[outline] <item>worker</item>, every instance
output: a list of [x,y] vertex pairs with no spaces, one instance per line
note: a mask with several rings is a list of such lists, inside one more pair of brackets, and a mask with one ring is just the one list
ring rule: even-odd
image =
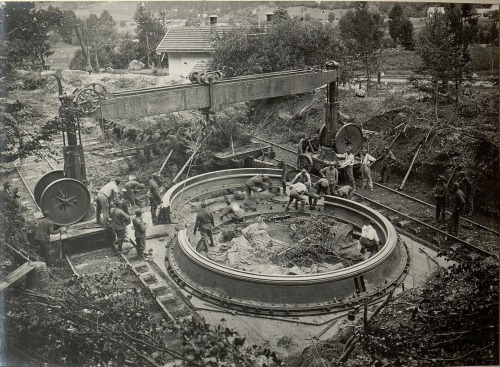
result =
[[259,174],[247,180],[245,185],[246,187],[246,195],[249,201],[251,199],[251,195],[253,191],[256,199],[256,202],[259,202],[259,193],[258,188],[261,188],[262,190],[266,190],[268,186],[266,186],[269,182],[269,177],[262,174]]
[[360,243],[363,249],[362,251],[368,250],[372,253],[378,251],[378,246],[380,241],[376,230],[372,227],[376,224],[372,220],[368,220],[370,221],[362,227],[362,231],[360,241]]
[[315,209],[316,203],[317,205],[318,198],[322,198],[326,195],[329,188],[329,183],[327,179],[325,178],[320,178],[314,185],[315,193],[314,197],[313,195],[309,196],[309,202],[310,208],[311,210]]
[[304,212],[305,203],[307,199],[306,193],[307,194],[308,193],[308,189],[305,184],[299,182],[291,186],[290,194],[289,196],[289,200],[285,208],[285,211],[289,211],[289,207],[291,203],[295,200],[295,208],[297,211],[298,207],[298,204],[300,201],[301,205],[301,211]]
[[352,198],[354,190],[351,186],[347,185],[344,185],[338,189],[337,193],[339,197],[349,199],[347,200],[352,200]]
[[442,226],[445,224],[446,210],[446,205],[448,193],[448,188],[446,184],[444,176],[440,175],[438,178],[435,190],[436,211],[435,216],[435,224],[436,226],[440,224],[440,218]]
[[335,188],[338,183],[338,171],[336,167],[336,162],[332,161],[333,162],[330,162],[328,166],[320,170],[319,172],[321,176],[322,177],[327,179],[329,183],[329,185],[327,193],[329,195],[333,195]]
[[343,154],[335,154],[337,158],[343,158],[344,160],[340,163],[339,168],[344,169],[346,179],[348,183],[350,183],[354,190],[355,192],[356,188],[355,181],[353,172],[354,160],[354,156],[351,151],[351,147],[346,147],[346,152]]
[[362,185],[361,189],[364,189],[367,185],[369,189],[369,190],[373,192],[373,185],[371,173],[371,167],[372,163],[376,161],[377,159],[370,155],[367,150],[366,148],[363,148],[361,152],[361,169],[363,185]]
[[317,131],[314,135],[313,133],[313,137],[308,140],[308,144],[310,148],[312,153],[317,153],[320,149],[320,145],[318,133]]
[[[119,194],[120,192],[118,186],[122,180],[119,179],[112,180],[101,188],[97,195],[96,202],[96,218],[97,224],[101,224],[105,227],[109,225],[109,216],[111,203],[115,200],[119,198]],[[100,216],[102,211],[102,223]]]
[[459,185],[456,181],[452,186],[453,202],[453,207],[451,216],[450,221],[450,232],[456,236],[458,236],[459,232],[459,228],[460,214],[462,213],[465,203],[465,197],[463,191],[459,189]]
[[65,232],[67,228],[62,227],[54,231],[54,222],[50,219],[51,211],[44,211],[43,216],[45,217],[39,222],[38,226],[35,239],[37,243],[40,248],[42,256],[45,261],[47,265],[51,265],[49,251],[50,235]]
[[292,185],[299,182],[304,184],[308,190],[310,189],[312,185],[310,176],[306,169],[302,169],[292,180],[291,183]]
[[146,245],[146,238],[147,224],[143,220],[142,216],[142,212],[139,208],[135,212],[135,217],[132,221],[134,227],[135,235],[135,240],[137,255],[138,260],[144,260],[144,253]]
[[226,197],[225,202],[227,206],[224,211],[222,215],[221,213],[220,219],[222,220],[227,216],[229,217],[231,221],[240,222],[242,223],[245,212],[238,204],[233,202],[228,198],[227,199]]
[[383,150],[382,156],[376,161],[382,161],[382,166],[380,170],[380,182],[384,184],[384,183],[388,183],[389,178],[393,167],[396,161],[396,159],[394,155],[389,149],[390,148],[386,146]]
[[123,253],[123,243],[125,239],[125,233],[127,225],[130,223],[130,219],[129,215],[124,212],[121,208],[122,200],[118,199],[114,201],[114,207],[110,211],[108,220],[111,224],[113,231],[114,242],[116,245],[119,253]]
[[22,204],[20,200],[21,196],[17,193],[19,192],[19,188],[18,187],[14,187],[13,189],[12,187],[10,198],[8,198],[7,204],[9,208],[16,211],[21,209],[22,208]]
[[196,247],[196,251],[200,252],[202,251],[208,252],[208,238],[210,241],[210,246],[215,246],[213,237],[212,230],[214,226],[214,221],[213,214],[208,210],[205,202],[201,202],[201,210],[197,213],[193,234],[196,235],[198,229],[200,230],[201,238]]
[[124,184],[124,188],[126,191],[124,195],[124,199],[125,199],[129,202],[132,207],[135,206],[141,207],[141,202],[135,196],[136,192],[140,189],[144,189],[144,185],[134,180],[130,180]]
[[475,185],[474,185],[472,180],[474,177],[473,175],[469,176],[470,175],[465,175],[462,180],[462,184],[464,189],[463,191],[465,196],[465,202],[464,215],[467,216],[472,216],[474,212],[474,197]]
[[0,194],[1,194],[0,205],[0,210],[2,210],[8,205],[12,198],[12,196],[10,188],[10,184],[8,181],[3,183],[3,189]]
[[162,200],[160,192],[159,186],[161,182],[161,177],[158,173],[154,173],[152,178],[149,182],[149,186],[148,197],[150,202],[151,212],[152,223],[157,223],[157,209],[160,204]]
[[[283,190],[283,194],[286,195],[286,190],[287,176],[288,172],[287,169],[287,165],[284,161],[280,161],[277,167],[282,169],[281,180],[281,185]],[[280,193],[278,190],[278,194]]]

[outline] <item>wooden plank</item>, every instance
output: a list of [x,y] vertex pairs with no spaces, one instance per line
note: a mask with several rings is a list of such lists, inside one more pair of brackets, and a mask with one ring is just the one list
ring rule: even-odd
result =
[[20,279],[32,270],[34,269],[34,267],[32,263],[28,262],[22,265],[18,268],[9,274],[0,281],[0,291],[3,290],[8,287],[15,282]]

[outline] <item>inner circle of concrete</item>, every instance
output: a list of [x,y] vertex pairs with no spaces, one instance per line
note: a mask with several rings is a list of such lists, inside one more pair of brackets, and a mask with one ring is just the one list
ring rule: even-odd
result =
[[[195,250],[196,244],[190,244],[187,228],[194,223],[195,218],[190,203],[225,190],[244,189],[246,180],[254,175],[262,173],[269,176],[273,186],[281,186],[281,170],[271,169],[243,169],[211,172],[190,178],[173,186],[163,197],[161,207],[170,209],[172,221],[177,223],[179,230],[167,253],[167,269],[178,285],[195,295],[208,301],[243,311],[277,315],[316,314],[327,313],[363,302],[375,302],[403,280],[409,268],[409,260],[408,251],[399,239],[393,225],[384,216],[363,204],[331,196],[325,196],[324,207],[325,214],[339,221],[349,223],[358,229],[370,219],[375,223],[375,228],[383,246],[375,255],[366,260],[342,269],[316,274],[284,275],[280,274],[259,274],[232,268],[215,262],[203,256]],[[281,205],[259,205],[257,213],[251,211],[250,215],[285,212]]]

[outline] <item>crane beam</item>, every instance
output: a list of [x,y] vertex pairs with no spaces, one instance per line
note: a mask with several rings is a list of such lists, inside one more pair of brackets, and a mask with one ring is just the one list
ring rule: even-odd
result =
[[180,111],[196,109],[206,109],[235,103],[303,93],[307,92],[338,80],[338,69],[334,70],[301,70],[244,76],[228,79],[211,84],[190,84],[125,91],[114,93],[113,97],[101,101],[101,110],[103,118],[111,120],[115,119],[136,118]]

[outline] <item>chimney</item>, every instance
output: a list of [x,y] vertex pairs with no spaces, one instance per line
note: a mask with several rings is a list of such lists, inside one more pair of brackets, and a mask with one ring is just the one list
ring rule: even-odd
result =
[[272,21],[274,14],[275,13],[266,13],[266,18],[267,22],[268,22]]
[[217,15],[210,15],[209,17],[210,23],[211,35],[211,39],[213,40],[217,38],[217,31],[216,27],[217,23]]

